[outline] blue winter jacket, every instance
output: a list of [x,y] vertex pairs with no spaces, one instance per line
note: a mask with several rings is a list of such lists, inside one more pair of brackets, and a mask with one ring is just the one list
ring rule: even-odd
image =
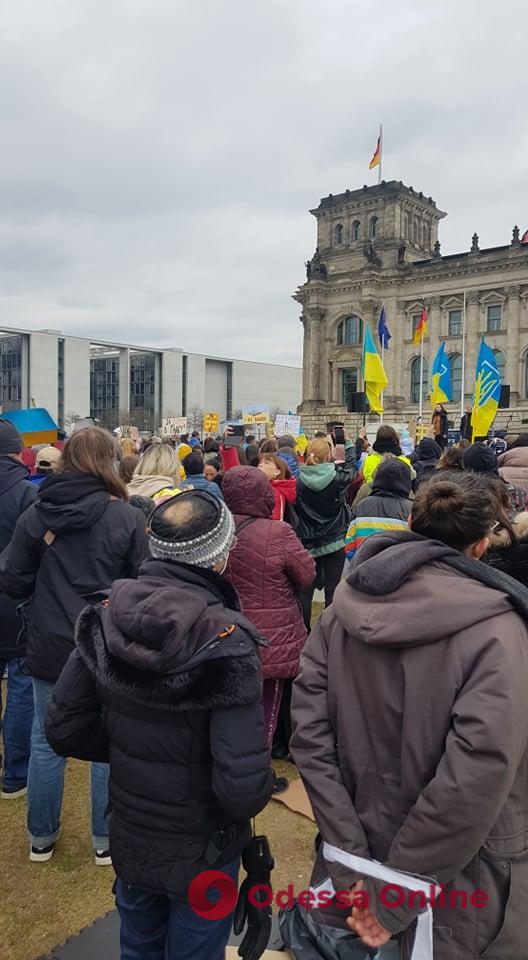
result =
[[297,479],[299,476],[299,464],[297,458],[293,452],[286,448],[278,449],[278,456],[286,462],[289,468],[293,478]]

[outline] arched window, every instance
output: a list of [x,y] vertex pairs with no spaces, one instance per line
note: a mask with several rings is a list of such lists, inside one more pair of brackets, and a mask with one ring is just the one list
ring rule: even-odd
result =
[[462,358],[461,354],[457,353],[450,355],[449,359],[451,375],[452,399],[453,402],[460,402],[462,395]]
[[[410,397],[411,403],[418,404],[420,399],[420,377],[421,357],[415,357],[411,363],[410,374]],[[428,366],[428,360],[424,357],[423,364],[422,389],[422,397],[424,401],[427,397],[428,393],[428,379],[429,375]]]
[[352,241],[358,241],[361,237],[361,225],[359,220],[355,220],[352,225]]
[[378,234],[378,217],[374,215],[370,218],[369,223],[369,238],[375,238]]
[[362,339],[362,323],[360,318],[355,315],[350,315],[339,322],[337,329],[337,345],[351,345],[361,343]]
[[338,245],[342,244],[343,240],[343,225],[339,223],[335,227],[334,235],[335,239],[335,244]]
[[506,356],[501,349],[495,349],[493,352],[496,360],[497,366],[501,381],[504,384],[505,378]]

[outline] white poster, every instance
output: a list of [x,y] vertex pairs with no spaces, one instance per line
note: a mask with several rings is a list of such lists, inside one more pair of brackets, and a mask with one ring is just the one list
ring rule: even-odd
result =
[[274,432],[276,437],[287,435],[296,436],[300,435],[301,421],[300,416],[288,415],[277,415],[275,421],[275,427]]
[[160,433],[160,437],[171,437],[183,434],[187,432],[187,417],[174,417],[172,418],[164,418],[162,421]]

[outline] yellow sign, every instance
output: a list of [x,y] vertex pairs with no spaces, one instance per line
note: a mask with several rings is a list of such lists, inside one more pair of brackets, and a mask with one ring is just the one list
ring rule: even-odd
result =
[[206,412],[203,417],[203,431],[206,433],[217,433],[219,428],[220,417],[219,413],[213,412]]

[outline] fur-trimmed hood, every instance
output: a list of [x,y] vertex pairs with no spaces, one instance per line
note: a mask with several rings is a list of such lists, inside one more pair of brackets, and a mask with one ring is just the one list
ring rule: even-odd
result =
[[156,710],[193,710],[256,702],[261,692],[261,674],[258,643],[266,643],[239,611],[236,594],[227,582],[207,571],[199,571],[174,562],[149,560],[143,565],[141,577],[134,581],[117,581],[104,604],[83,609],[76,630],[76,643],[83,660],[104,690],[120,699]]
[[[490,550],[499,550],[506,549],[512,546],[512,540],[508,531],[501,527],[491,533],[490,538]],[[528,512],[523,512],[516,515],[511,523],[516,536],[517,542],[528,539]]]

